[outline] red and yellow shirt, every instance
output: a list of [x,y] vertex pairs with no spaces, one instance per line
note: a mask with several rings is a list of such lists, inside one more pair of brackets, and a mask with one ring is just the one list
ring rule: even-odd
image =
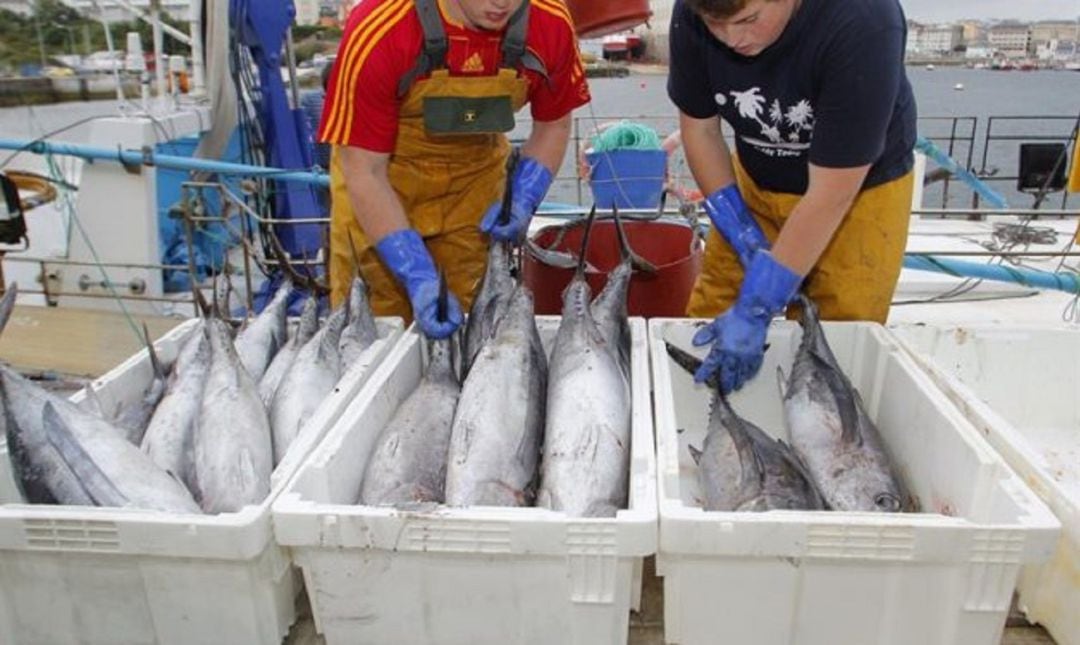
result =
[[[350,14],[328,84],[325,104],[318,138],[320,142],[359,147],[376,152],[389,153],[393,151],[397,134],[399,99],[396,92],[399,80],[415,66],[423,45],[423,31],[412,0],[362,0]],[[550,83],[529,69],[522,72],[528,83],[528,99],[533,119],[539,121],[555,121],[575,108],[589,102],[590,97],[569,12],[561,0],[527,0],[531,2],[526,47],[542,61],[547,71]],[[446,66],[452,76],[481,76],[496,74],[501,56],[502,33],[475,31],[450,20],[441,0],[439,4],[448,41]]]

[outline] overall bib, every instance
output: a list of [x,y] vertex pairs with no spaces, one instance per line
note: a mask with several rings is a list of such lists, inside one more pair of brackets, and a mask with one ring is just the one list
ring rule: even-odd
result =
[[[818,262],[803,282],[803,290],[818,305],[822,319],[885,322],[901,269],[909,225],[914,174],[910,172],[904,176],[860,192]],[[711,228],[706,247],[703,269],[694,286],[687,308],[689,317],[713,317],[726,310],[735,301],[745,273],[733,250],[715,229]],[[770,242],[774,242],[801,195],[760,190],[738,162],[734,160],[737,184],[750,210]]]
[[[444,66],[447,40],[435,0],[416,0],[416,7],[425,31],[425,47],[417,66],[399,84],[399,93],[403,98],[399,113],[399,132],[389,165],[389,182],[400,200],[412,228],[421,235],[436,264],[445,273],[449,287],[466,311],[485,269],[488,243],[477,227],[486,209],[502,197],[510,146],[503,133],[513,129],[513,114],[527,102],[528,80],[517,71],[517,63],[534,70],[539,60],[524,48],[529,4],[527,0],[511,19],[503,39],[501,67],[494,76],[452,77]],[[394,315],[410,321],[413,313],[406,293],[382,262],[352,212],[339,155],[335,149],[331,163],[331,189],[330,278],[332,306],[342,304],[357,270],[368,285],[372,311],[379,316]],[[430,71],[430,78],[413,82],[414,78]],[[359,267],[354,260],[354,247]]]

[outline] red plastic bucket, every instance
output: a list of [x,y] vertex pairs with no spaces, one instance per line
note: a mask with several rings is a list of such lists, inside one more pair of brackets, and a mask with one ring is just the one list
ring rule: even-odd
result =
[[[650,275],[637,271],[633,274],[628,299],[629,315],[648,317],[683,317],[693,285],[701,269],[703,257],[703,243],[687,223],[658,220],[646,222],[624,221],[623,225],[631,246],[636,253],[656,266],[657,274]],[[534,293],[536,314],[560,314],[562,307],[562,293],[575,271],[544,264],[525,248],[523,264],[523,281]],[[585,259],[600,272],[586,276],[595,297],[606,285],[607,275],[621,260],[617,236],[613,220],[594,222]],[[540,230],[531,238],[539,247],[572,253],[576,257],[579,253],[585,228],[583,223],[568,230],[558,245],[551,247],[562,226],[549,226]]]
[[625,30],[646,22],[652,14],[648,0],[566,0],[566,4],[571,13],[579,38],[595,38]]

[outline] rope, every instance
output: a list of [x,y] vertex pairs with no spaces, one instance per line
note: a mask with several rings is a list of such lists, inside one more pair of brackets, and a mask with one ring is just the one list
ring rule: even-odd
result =
[[592,151],[597,153],[618,150],[659,150],[661,146],[659,137],[654,129],[643,124],[623,120],[595,133],[590,139]]

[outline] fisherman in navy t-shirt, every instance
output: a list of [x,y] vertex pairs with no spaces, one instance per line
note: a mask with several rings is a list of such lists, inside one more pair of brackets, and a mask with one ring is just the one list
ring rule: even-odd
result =
[[[693,317],[721,315],[694,336],[694,345],[712,344],[711,352],[697,375],[699,381],[718,374],[723,391],[734,391],[755,375],[761,365],[767,326],[802,287],[827,319],[885,321],[901,267],[911,209],[913,149],[916,133],[916,106],[903,66],[907,23],[897,0],[676,0],[671,23],[668,94],[680,111],[681,134],[691,172],[706,198],[704,206],[715,227],[707,244],[705,264],[686,310]],[[721,135],[721,118],[734,132],[735,158]]]

